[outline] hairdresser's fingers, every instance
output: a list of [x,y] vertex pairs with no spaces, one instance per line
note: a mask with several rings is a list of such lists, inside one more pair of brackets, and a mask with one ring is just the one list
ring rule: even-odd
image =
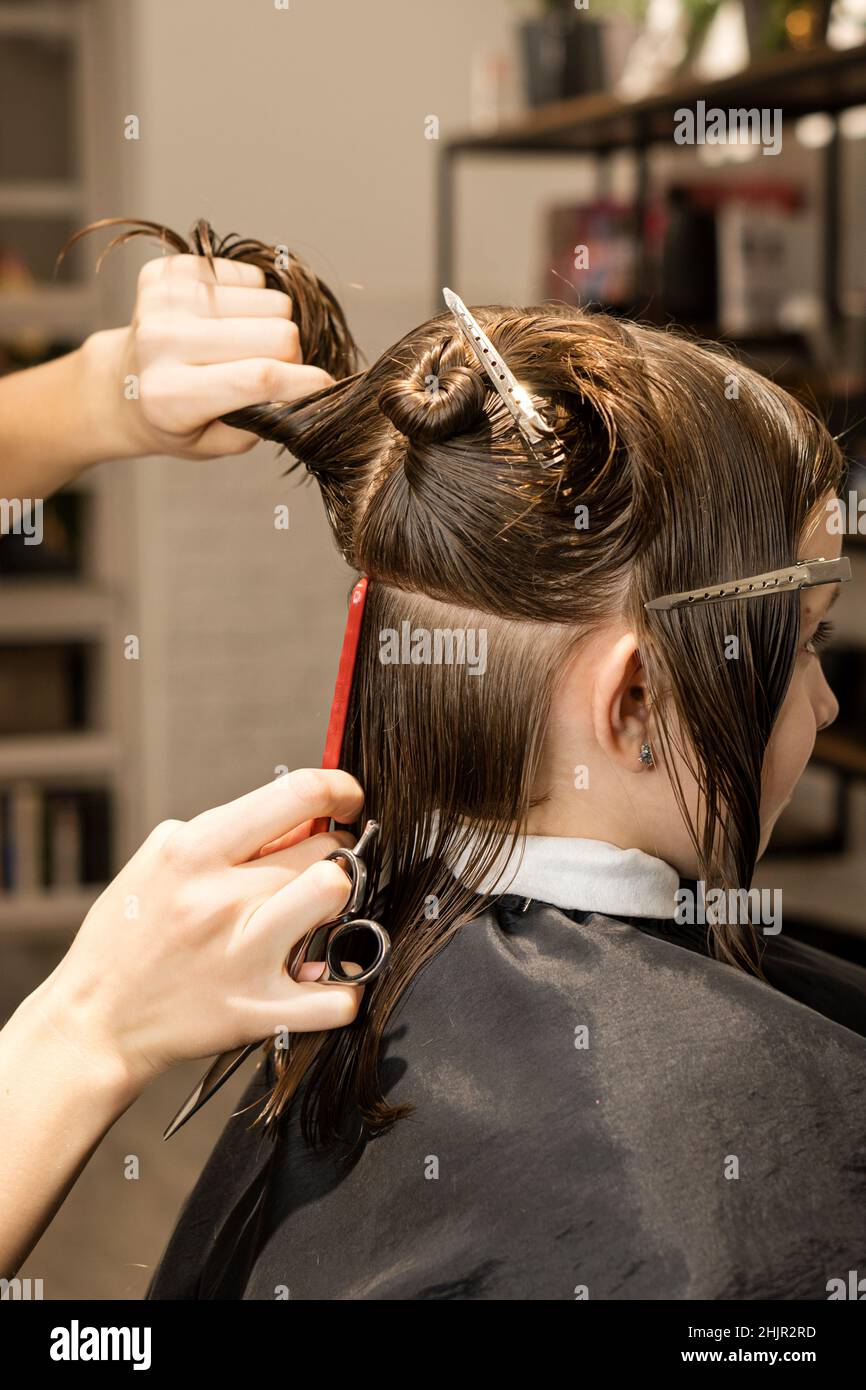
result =
[[271,316],[261,317],[213,319],[181,314],[175,315],[164,313],[151,315],[138,329],[138,348],[143,368],[167,361],[194,366],[231,362],[236,363],[242,359],[273,358],[286,362],[299,363],[302,359],[299,332],[296,324],[288,318]]
[[[292,1033],[315,1032],[344,1027],[351,1023],[357,1015],[364,993],[364,986],[343,985],[332,981],[326,984],[290,981],[284,976],[284,998],[265,1001],[253,1008],[253,1018],[260,1020],[262,1037],[284,1032]],[[290,1027],[286,1022],[287,1017],[292,1018]]]
[[[139,386],[141,409],[152,428],[173,435],[188,436],[197,429],[203,432],[208,423],[223,415],[250,405],[266,402],[292,402],[332,384],[332,377],[322,369],[306,365],[281,362],[274,358],[259,358],[199,367],[161,363],[142,373]],[[208,456],[196,448],[196,441],[190,439],[184,447],[191,458]]]
[[333,384],[334,378],[323,369],[301,363],[285,363],[272,358],[243,360],[229,365],[216,364],[195,370],[216,374],[225,373],[226,393],[231,387],[238,401],[231,409],[264,402],[293,402]]
[[186,314],[197,317],[219,318],[268,316],[287,319],[292,317],[292,302],[290,297],[282,291],[269,288],[251,288],[244,286],[226,286],[189,279],[178,281],[161,281],[140,291],[137,304],[137,316],[139,323],[146,323],[149,318],[168,313],[173,315]]
[[290,846],[279,845],[278,841],[273,842],[274,848],[265,854],[253,857],[240,867],[255,872],[264,869],[275,869],[289,875],[299,873],[328,854],[339,848],[353,849],[355,838],[349,831],[334,830],[299,839]]
[[190,308],[203,317],[230,318],[248,318],[270,317],[292,319],[292,299],[280,290],[267,288],[251,289],[244,287],[212,285],[200,282],[190,286]]
[[351,849],[355,841],[350,833],[342,831],[319,834],[309,838],[291,848],[275,852],[262,858],[255,857],[237,867],[237,891],[243,898],[263,900],[278,891],[339,848]]
[[190,254],[174,254],[147,261],[138,274],[138,290],[167,282],[198,281],[230,286],[243,286],[248,288],[265,287],[265,277],[263,269],[245,262],[214,258],[212,265],[203,257]]
[[183,457],[193,459],[208,459],[220,457],[235,456],[250,452],[261,441],[259,437],[253,433],[231,427],[220,421],[216,421],[204,430],[194,445],[187,446],[183,451]]
[[293,771],[225,805],[206,811],[184,825],[178,834],[202,864],[227,863],[240,864],[254,856],[259,848],[308,820],[328,816],[345,824],[355,820],[363,806],[363,792],[355,779],[341,770],[301,769]]
[[320,960],[303,963],[298,971],[296,978],[298,982],[313,982],[318,981],[325,971],[327,967],[326,962]]
[[314,928],[334,920],[343,912],[351,894],[351,884],[348,876],[336,861],[322,859],[259,904],[243,924],[243,936],[246,945],[261,951],[272,967],[263,971],[263,980],[271,982],[278,978],[280,969],[295,944]]
[[293,828],[283,836],[277,838],[261,848],[258,852],[258,856],[264,856],[288,848],[309,836],[311,832],[313,824],[312,820]]

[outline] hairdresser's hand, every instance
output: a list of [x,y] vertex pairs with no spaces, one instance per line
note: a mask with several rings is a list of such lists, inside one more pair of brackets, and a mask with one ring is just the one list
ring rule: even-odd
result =
[[350,881],[337,862],[321,862],[330,849],[353,843],[345,833],[302,838],[310,820],[326,814],[347,822],[359,814],[364,796],[356,781],[344,772],[300,771],[288,775],[232,803],[204,813],[187,823],[171,822],[159,826],[93,906],[71,948],[52,975],[22,1003],[0,1032],[0,1276],[9,1278],[35,1243],[105,1133],[152,1078],[179,1059],[207,1055],[265,1037],[278,1029],[309,1031],[346,1026],[356,1015],[363,987],[312,982],[323,967],[310,964],[296,983],[282,968],[291,948],[307,930],[338,915],[349,897]]
[[160,824],[93,906],[65,959],[41,988],[43,1013],[58,1042],[114,1058],[120,1073],[135,1090],[179,1060],[210,1055],[272,1034],[280,1029],[314,1031],[344,1026],[356,1016],[363,988],[314,982],[323,969],[322,963],[306,965],[298,983],[283,968],[291,947],[311,928],[338,916],[349,898],[350,881],[338,862],[322,862],[331,850],[354,842],[345,832],[323,834],[259,855],[260,847],[292,840],[312,818],[331,815],[342,822],[354,819],[363,804],[359,786],[347,773],[307,770],[290,773],[236,801],[201,814],[190,821]]
[[134,313],[129,327],[97,332],[71,353],[29,369],[12,373],[0,380],[0,491],[5,497],[45,498],[94,464],[108,460],[158,454],[195,458],[244,453],[257,441],[254,435],[219,423],[219,416],[242,407],[271,400],[292,401],[330,384],[332,378],[320,368],[303,365],[289,297],[265,287],[263,271],[247,264],[216,259],[216,284],[204,259],[190,255],[170,255],[147,262],[140,273]]
[[[121,360],[114,386],[119,422],[127,436],[130,454],[166,454],[190,459],[244,453],[258,441],[255,435],[219,423],[220,415],[260,402],[297,400],[331,383],[332,377],[320,368],[303,365],[297,328],[292,319],[292,301],[282,292],[265,287],[264,273],[258,267],[224,259],[215,259],[216,283],[206,259],[192,255],[170,255],[147,262],[139,274],[137,298],[130,328],[118,331]],[[138,378],[139,400],[125,401],[123,387],[129,377]]]

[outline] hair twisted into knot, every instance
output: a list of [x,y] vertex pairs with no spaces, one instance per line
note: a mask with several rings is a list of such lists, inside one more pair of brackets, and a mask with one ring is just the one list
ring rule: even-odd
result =
[[409,376],[385,383],[378,395],[378,405],[397,430],[412,442],[426,443],[439,442],[472,429],[483,414],[487,386],[478,369],[466,365],[466,351],[460,338],[450,333],[422,352]]

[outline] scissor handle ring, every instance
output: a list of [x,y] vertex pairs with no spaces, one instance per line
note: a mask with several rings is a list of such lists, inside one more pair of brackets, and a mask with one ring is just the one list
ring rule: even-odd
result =
[[[354,985],[363,984],[376,977],[382,970],[390,957],[391,945],[389,934],[378,922],[363,918],[355,918],[340,925],[329,936],[325,954],[328,972],[328,981]],[[334,949],[340,938],[358,930],[369,930],[374,934],[377,944],[377,955],[371,965],[357,974],[349,976],[343,971],[338,955],[333,955]]]

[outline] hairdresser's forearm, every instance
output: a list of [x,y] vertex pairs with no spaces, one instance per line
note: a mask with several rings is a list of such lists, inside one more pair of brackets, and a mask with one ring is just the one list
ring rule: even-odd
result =
[[95,333],[73,352],[37,367],[14,372],[0,379],[0,495],[9,498],[44,498],[81,474],[87,467],[105,460],[134,456],[138,450],[132,427],[134,411],[124,396],[123,356],[128,330],[123,328]]
[[0,1033],[0,1277],[12,1277],[45,1230],[105,1133],[140,1093],[141,1084],[130,1079],[116,1057],[95,1042],[91,1046],[85,1025],[73,1030],[54,1020],[63,1006],[50,979],[25,1000]]

